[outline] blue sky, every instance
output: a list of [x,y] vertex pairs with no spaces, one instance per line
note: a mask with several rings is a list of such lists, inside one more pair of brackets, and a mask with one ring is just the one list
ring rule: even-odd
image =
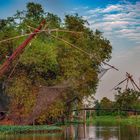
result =
[[[112,59],[111,59],[110,63],[114,65],[120,69],[120,73],[112,70],[105,75],[100,83],[97,93],[96,97],[100,99],[104,96],[111,98],[113,98],[113,94],[109,90],[120,80],[125,76],[125,72],[127,71],[133,74],[137,82],[140,75],[140,62],[139,64],[140,56],[140,0],[33,0],[31,2],[36,2],[41,3],[45,10],[49,12],[53,12],[63,18],[65,14],[70,14],[77,13],[85,19],[87,19],[90,24],[90,28],[94,30],[97,28],[103,32],[105,37],[110,40],[113,47]],[[17,10],[24,10],[26,6],[26,3],[32,0],[4,0],[0,0],[0,18],[4,18],[8,16],[12,16]]]

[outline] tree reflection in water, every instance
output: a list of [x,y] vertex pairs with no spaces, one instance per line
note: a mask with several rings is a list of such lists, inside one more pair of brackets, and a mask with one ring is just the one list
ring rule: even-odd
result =
[[38,133],[32,134],[28,134],[10,135],[4,135],[0,136],[0,140],[2,139],[3,140],[140,140],[140,128],[131,125],[127,126],[128,125],[112,124],[108,124],[110,123],[105,124],[98,122],[100,123],[98,123],[94,125],[92,124],[87,126],[86,124],[73,125],[65,126],[64,131],[60,133],[50,134],[36,134]]
[[92,125],[86,126],[86,124],[72,125],[71,124],[68,128],[67,126],[65,138],[67,140],[100,140],[140,140],[140,128],[139,128],[135,126],[131,126],[116,124],[105,124],[97,123],[96,125]]

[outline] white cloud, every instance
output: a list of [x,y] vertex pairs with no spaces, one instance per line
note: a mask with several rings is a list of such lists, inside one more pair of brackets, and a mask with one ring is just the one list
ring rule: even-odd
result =
[[104,20],[109,21],[116,20],[120,20],[120,18],[121,18],[125,15],[121,13],[117,14],[108,14],[104,15]]
[[118,21],[104,22],[97,22],[93,21],[91,25],[91,28],[94,28],[101,29],[106,32],[110,31],[114,29],[118,29],[119,28],[120,29],[125,28],[126,25],[129,25],[129,22],[125,21]]
[[85,15],[84,17],[83,15],[83,19],[87,20],[91,20],[93,18],[97,17],[97,15],[93,15],[89,16]]
[[123,10],[123,7],[120,5],[111,5],[102,10],[103,13],[114,12],[115,11],[119,11]]
[[96,28],[102,31],[103,32],[105,32],[105,35],[120,37],[120,36],[132,40],[136,43],[140,42],[140,2],[133,3],[125,1],[124,2],[120,4],[110,5],[104,8],[99,8],[87,10],[86,14],[86,18],[89,22],[90,23],[90,27],[94,29]]

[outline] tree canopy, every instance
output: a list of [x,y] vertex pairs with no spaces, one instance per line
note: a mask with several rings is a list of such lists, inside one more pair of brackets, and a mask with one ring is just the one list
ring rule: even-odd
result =
[[[57,29],[71,31],[76,31],[72,33],[55,31],[50,34],[49,31],[47,34],[43,32],[37,35],[37,38],[34,39],[29,46],[25,48],[24,52],[20,55],[19,59],[13,62],[9,71],[4,77],[6,84],[5,90],[7,95],[10,97],[9,108],[10,112],[20,112],[20,116],[28,116],[28,115],[35,103],[37,96],[39,86],[52,86],[62,84],[67,84],[70,88],[66,92],[64,97],[56,101],[56,105],[52,105],[51,108],[60,110],[56,111],[56,115],[50,108],[50,114],[52,111],[52,116],[59,116],[59,112],[63,111],[66,105],[61,103],[66,101],[66,100],[74,97],[75,96],[82,100],[86,96],[94,94],[96,90],[98,83],[98,77],[99,67],[103,61],[110,60],[111,56],[112,47],[109,40],[103,37],[103,35],[100,31],[96,30],[95,32],[85,25],[89,23],[77,14],[73,15],[66,15],[63,24],[60,18],[52,13],[48,13],[44,12],[43,8],[40,4],[31,2],[27,4],[25,11],[19,11],[12,17],[5,19],[0,19],[0,36],[1,40],[7,38],[13,37],[17,35],[22,35],[26,33],[29,33],[33,30],[32,27],[36,28],[44,17],[47,23],[46,29]],[[2,59],[0,62],[1,66],[5,60],[18,46],[22,42],[27,38],[23,37],[16,40],[11,40],[6,42],[0,43],[0,58]],[[90,57],[80,51],[71,45],[66,44],[65,42],[61,41],[62,38],[70,43],[83,50],[91,55]],[[46,120],[45,114],[41,114],[44,116],[40,116],[39,123],[43,117],[42,121]],[[15,64],[16,66],[13,73],[8,77]],[[82,32],[80,33],[75,33],[77,32]]]
[[123,91],[119,90],[117,94],[115,95],[116,105],[119,109],[136,109],[134,108],[138,106],[136,105],[139,101],[140,92],[138,91],[136,91],[132,89],[127,89]]

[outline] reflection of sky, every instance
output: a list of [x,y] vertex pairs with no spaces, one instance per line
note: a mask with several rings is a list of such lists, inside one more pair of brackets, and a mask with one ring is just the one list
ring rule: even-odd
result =
[[[97,126],[92,125],[88,126],[85,126],[85,129],[84,126],[84,125],[75,126],[76,129],[75,130],[73,125],[70,127],[69,127],[69,131],[66,132],[69,133],[73,132],[74,134],[70,134],[66,136],[71,136],[73,135],[75,139],[88,140],[97,140],[95,139],[102,140],[106,139],[113,140],[118,140],[119,134],[119,127],[117,126],[101,126],[103,125]],[[85,130],[87,131],[84,132],[84,130]],[[70,130],[71,127],[72,130]],[[75,132],[73,131],[74,129],[75,131]],[[77,135],[74,135],[76,134],[77,132]],[[85,136],[84,134],[85,133]]]
[[[83,18],[88,20],[90,24],[91,29],[95,30],[96,28],[104,32],[104,36],[108,38],[113,46],[112,60],[109,62],[114,65],[120,69],[120,73],[112,70],[105,75],[102,80],[98,89],[96,97],[99,99],[105,96],[110,97],[108,98],[113,98],[113,92],[110,91],[111,88],[125,76],[125,72],[127,71],[133,74],[137,81],[140,76],[139,70],[140,66],[139,59],[140,61],[140,26],[140,1],[138,0],[87,0],[73,0],[69,1],[63,0],[31,0],[34,2],[38,2],[42,4],[46,11],[52,12],[59,15],[59,16],[64,17],[65,14],[69,13],[73,14],[74,13],[79,13]],[[3,17],[11,16],[15,13],[17,9],[21,10],[25,9],[26,2],[32,1],[30,0],[0,0],[0,18],[5,18]]]
[[87,127],[87,137],[90,138],[96,138],[96,134],[95,131],[96,133],[96,128],[93,126],[89,126],[91,127]]

